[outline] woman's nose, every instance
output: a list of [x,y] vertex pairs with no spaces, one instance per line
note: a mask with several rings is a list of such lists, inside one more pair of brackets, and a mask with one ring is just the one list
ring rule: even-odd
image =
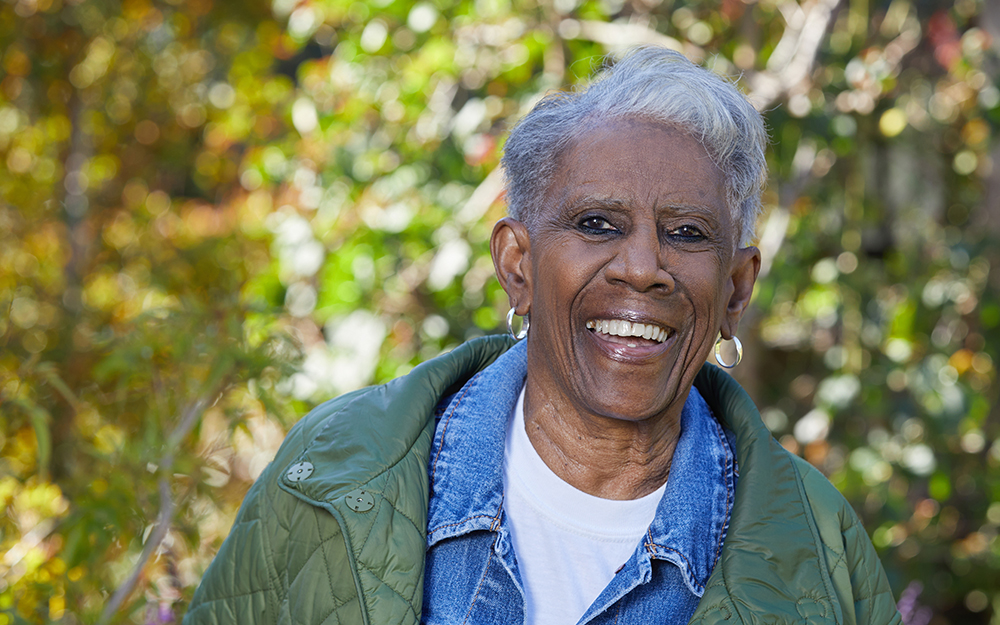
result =
[[623,238],[615,257],[608,265],[606,274],[609,281],[622,283],[639,292],[644,292],[655,289],[671,292],[674,287],[674,278],[666,268],[657,227],[638,228],[629,236]]

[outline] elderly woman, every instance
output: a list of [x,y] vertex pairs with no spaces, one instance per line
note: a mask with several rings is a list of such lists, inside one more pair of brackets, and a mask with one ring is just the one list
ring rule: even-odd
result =
[[516,340],[499,336],[473,340],[383,386],[359,390],[323,404],[294,427],[273,462],[250,491],[233,528],[196,594],[185,623],[535,623],[899,623],[885,575],[863,528],[846,502],[818,472],[773,441],[751,401],[729,376],[705,362],[719,340],[734,340],[758,272],[761,254],[750,245],[765,174],[765,133],[761,117],[732,85],[672,52],[646,48],[629,54],[583,92],[545,97],[512,131],[504,155],[510,216],[495,225],[490,245],[499,281],[509,296],[512,316],[524,317]]

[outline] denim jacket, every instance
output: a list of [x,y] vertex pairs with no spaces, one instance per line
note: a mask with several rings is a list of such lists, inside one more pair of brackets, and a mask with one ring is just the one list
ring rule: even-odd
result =
[[[448,403],[437,423],[429,467],[431,490],[428,523],[423,622],[432,625],[458,623],[523,623],[523,590],[503,504],[502,464],[508,418],[526,377],[526,349],[523,342],[514,346],[493,364],[475,376]],[[735,456],[721,427],[696,389],[692,390],[682,412],[681,435],[674,453],[670,476],[652,524],[630,558],[581,619],[580,623],[631,625],[686,622],[697,606],[724,542],[736,485]]]
[[[389,383],[356,391],[322,404],[292,427],[272,462],[249,490],[229,535],[203,577],[184,618],[184,625],[322,625],[334,623],[357,625],[418,624],[422,616],[429,495],[428,473],[435,430],[435,407],[511,347],[510,338],[496,336],[473,340]],[[716,417],[732,434],[740,471],[725,542],[690,624],[699,625],[818,623],[844,625],[883,625],[901,622],[881,564],[858,518],[833,486],[808,463],[786,452],[769,434],[751,400],[730,377],[716,367],[705,364],[693,383]],[[651,567],[681,570],[672,563],[650,557]],[[469,561],[483,562],[479,546]]]

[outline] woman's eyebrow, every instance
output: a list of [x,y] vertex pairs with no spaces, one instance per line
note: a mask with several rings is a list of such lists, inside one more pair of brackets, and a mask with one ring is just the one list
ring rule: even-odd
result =
[[582,197],[572,198],[565,204],[566,208],[601,208],[611,210],[622,210],[626,208],[627,204],[625,200],[617,198],[587,195]]
[[667,211],[684,215],[696,215],[714,222],[719,221],[718,211],[705,205],[697,204],[668,202],[663,204],[658,204],[656,208],[657,213],[661,213]]
[[[563,206],[561,213],[565,215],[569,212],[593,209],[599,209],[617,212],[627,212],[630,203],[628,200],[614,196],[584,195],[584,196],[569,198]],[[656,203],[654,209],[658,217],[662,217],[665,212],[671,215],[697,216],[708,221],[714,226],[721,222],[718,214],[718,210],[707,205],[682,202]]]

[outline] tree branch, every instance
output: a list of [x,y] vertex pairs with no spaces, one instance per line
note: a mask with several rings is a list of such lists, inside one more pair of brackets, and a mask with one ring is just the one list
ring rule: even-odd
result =
[[779,193],[778,205],[771,210],[762,231],[758,245],[761,255],[761,265],[758,280],[769,274],[774,258],[784,242],[790,218],[789,208],[797,199],[806,185],[812,178],[812,168],[816,159],[816,148],[809,143],[800,142],[793,159],[791,180],[784,185]]
[[566,18],[560,24],[559,33],[576,34],[565,38],[577,38],[587,40],[604,45],[612,49],[621,49],[625,47],[646,44],[658,45],[681,52],[684,48],[682,43],[674,38],[663,34],[641,23],[631,22],[627,23],[607,22],[596,20],[575,20]]
[[[154,528],[148,537],[141,553],[131,572],[124,582],[116,589],[106,605],[99,620],[99,625],[107,625],[134,589],[146,564],[159,547],[169,531],[176,510],[176,506],[172,496],[169,478],[174,464],[174,453],[177,447],[192,429],[206,408],[210,406],[219,395],[217,389],[200,397],[185,411],[177,426],[167,440],[166,453],[160,458],[158,488],[160,499],[160,508]],[[218,389],[225,388],[225,384],[220,382]]]
[[754,73],[749,76],[750,98],[759,110],[765,110],[794,87],[807,78],[813,67],[819,50],[840,0],[816,0],[806,11],[791,1],[782,6],[787,26],[769,59],[766,71]]

